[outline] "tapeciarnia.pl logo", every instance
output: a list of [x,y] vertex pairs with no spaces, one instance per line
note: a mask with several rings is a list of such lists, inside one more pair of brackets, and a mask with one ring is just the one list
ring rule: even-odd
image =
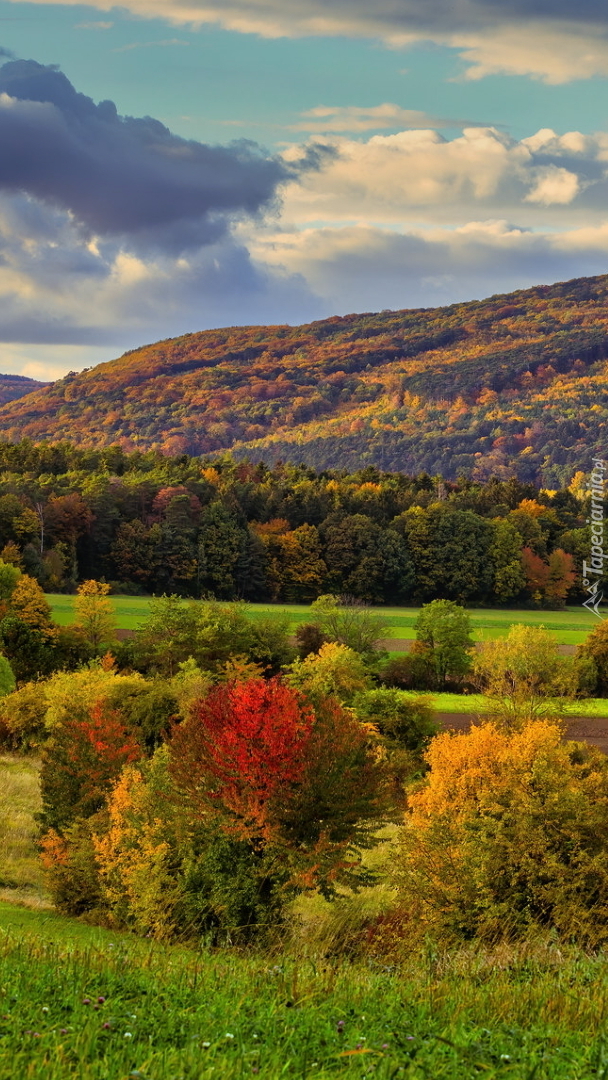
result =
[[603,600],[604,594],[600,589],[604,572],[604,560],[608,558],[608,553],[604,553],[604,508],[606,463],[603,459],[593,458],[589,492],[591,496],[590,515],[587,521],[591,530],[591,540],[590,563],[583,559],[583,585],[588,595],[582,605],[602,620],[606,617],[600,610],[600,606]]

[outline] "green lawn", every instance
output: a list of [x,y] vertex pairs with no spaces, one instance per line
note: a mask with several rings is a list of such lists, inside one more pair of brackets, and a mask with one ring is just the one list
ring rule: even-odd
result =
[[0,1080],[243,1080],[254,1075],[262,1080],[328,1080],[340,1076],[355,1080],[469,1080],[478,1076],[494,1080],[600,1080],[608,1070],[608,959],[546,942],[489,951],[471,947],[444,953],[434,950],[408,956],[402,965],[373,964],[322,956],[306,958],[280,953],[197,952],[135,939],[49,914],[33,912],[0,903],[0,995]]
[[[562,612],[542,611],[470,609],[469,613],[471,617],[474,639],[481,641],[505,636],[513,623],[523,623],[535,626],[543,625],[554,633],[561,644],[580,644],[597,622],[597,618],[580,607],[571,607]],[[116,596],[111,598],[114,604],[119,628],[132,629],[146,619],[149,608],[149,598],[143,597]],[[397,639],[410,639],[415,636],[414,627],[419,608],[377,608],[377,612],[388,623],[387,636]],[[310,607],[306,605],[286,605],[252,604],[247,607],[253,618],[270,615],[277,618],[287,617],[294,628],[309,618]],[[60,594],[49,594],[48,599],[51,604],[55,620],[61,625],[67,625],[73,621],[73,597]]]
[[[429,693],[422,694],[414,691],[406,691],[412,698],[423,696],[428,698],[433,708],[440,713],[483,715],[488,705],[488,700],[481,694]],[[564,710],[564,716],[608,718],[608,698],[591,698],[574,700],[568,703]]]

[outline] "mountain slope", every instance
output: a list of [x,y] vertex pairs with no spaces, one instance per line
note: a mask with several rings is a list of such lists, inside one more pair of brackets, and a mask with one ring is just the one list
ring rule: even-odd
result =
[[606,453],[608,413],[608,275],[526,290],[450,307],[337,317],[300,327],[238,327],[192,334],[135,350],[118,359],[61,380],[0,408],[0,434],[5,438],[68,439],[82,445],[121,443],[126,449],[157,447],[172,453],[207,453],[225,449],[266,461],[288,459],[322,467],[355,468],[367,463],[410,472],[424,470],[445,475],[510,475],[551,485],[568,479],[576,468],[588,469],[591,455]]

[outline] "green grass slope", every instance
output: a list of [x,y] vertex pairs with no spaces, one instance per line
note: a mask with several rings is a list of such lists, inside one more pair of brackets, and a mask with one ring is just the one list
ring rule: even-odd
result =
[[199,952],[141,941],[58,917],[0,904],[0,951],[2,1010],[0,1021],[0,1080],[111,1080],[240,1080],[253,1075],[265,1080],[343,1077],[382,1080],[468,1080],[477,1075],[493,1080],[583,1080],[605,1076],[608,1063],[606,1019],[608,976],[607,958],[540,943],[490,952],[472,949],[441,955],[415,955],[397,968],[323,957]]
[[299,327],[238,327],[193,334],[150,345],[76,375],[72,375],[0,408],[0,433],[4,438],[68,439],[86,447],[119,443],[129,449],[154,447],[173,453],[206,453],[231,448],[239,455],[272,461],[289,459],[318,467],[358,468],[372,463],[389,470],[480,476],[510,474],[551,485],[569,479],[574,469],[588,469],[592,453],[603,453],[608,415],[608,275],[530,289],[444,308],[409,310],[337,317]]

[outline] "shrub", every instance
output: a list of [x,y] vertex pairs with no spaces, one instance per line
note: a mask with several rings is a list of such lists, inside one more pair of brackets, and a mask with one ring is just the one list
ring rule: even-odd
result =
[[297,626],[295,637],[300,660],[303,660],[311,654],[318,654],[322,646],[327,643],[329,639],[317,624],[313,623],[304,623]]
[[28,750],[38,746],[45,738],[45,722],[47,703],[41,685],[34,682],[29,682],[0,700],[0,721],[6,734],[5,738],[9,746],[14,749]]
[[608,757],[587,745],[562,741],[559,726],[539,719],[512,733],[490,723],[473,727],[468,734],[441,734],[432,742],[426,757],[431,770],[421,790],[410,795],[407,828],[403,830],[397,874],[401,903],[422,933],[431,928],[443,936],[496,938],[525,932],[532,924],[552,927],[563,937],[596,944],[608,940]]
[[48,830],[41,840],[41,858],[48,888],[55,906],[60,913],[71,916],[80,916],[102,906],[101,884],[96,861],[93,834],[95,824],[93,820],[79,820],[68,826],[61,835],[53,829]]
[[117,713],[108,709],[103,703],[96,703],[87,714],[74,715],[57,724],[43,752],[41,774],[42,815],[41,820],[45,827],[61,831],[77,818],[89,818],[103,807],[105,797],[125,765],[142,757],[141,747]]
[[313,700],[321,700],[331,695],[342,703],[349,702],[356,693],[365,690],[371,685],[365,663],[361,655],[345,645],[331,642],[322,645],[318,653],[311,653],[303,660],[296,660],[287,668],[285,676],[286,682],[304,693]]
[[608,622],[600,621],[591,632],[583,644],[578,647],[577,656],[588,661],[593,661],[597,675],[597,690],[602,697],[608,695]]
[[417,754],[426,749],[431,738],[438,733],[439,727],[434,717],[434,710],[428,699],[422,697],[414,698],[395,688],[382,687],[356,694],[351,704],[360,720],[372,721],[386,740]]
[[161,939],[172,936],[176,929],[176,908],[182,893],[176,873],[177,853],[176,809],[167,772],[167,753],[161,748],[150,762],[138,766],[130,765],[125,767],[108,797],[107,804],[107,828],[93,836],[94,853],[99,875],[99,891],[116,924],[133,929],[139,933]]

